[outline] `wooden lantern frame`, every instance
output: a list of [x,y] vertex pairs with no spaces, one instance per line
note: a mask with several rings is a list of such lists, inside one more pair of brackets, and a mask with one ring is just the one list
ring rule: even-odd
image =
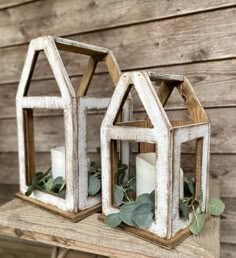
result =
[[[167,248],[172,248],[190,234],[189,228],[193,215],[191,212],[189,221],[184,221],[179,214],[179,200],[181,196],[180,186],[183,179],[180,170],[181,143],[189,141],[196,140],[196,164],[195,168],[196,192],[195,196],[199,201],[202,211],[206,211],[208,200],[208,173],[210,130],[210,126],[208,118],[190,83],[186,77],[178,75],[174,75],[151,72],[129,72],[123,74],[119,81],[112,97],[101,127],[101,142],[102,164],[103,177],[102,178],[102,201],[103,215],[106,216],[113,213],[119,212],[119,209],[113,206],[113,185],[116,184],[117,172],[116,160],[117,160],[116,142],[119,140],[139,142],[141,152],[156,152],[155,207],[155,218],[150,228],[145,230],[121,224],[121,228],[131,233]],[[117,118],[124,102],[133,86],[136,90],[138,95],[148,115],[148,120],[117,123]],[[192,121],[169,121],[164,109],[165,105],[175,86],[186,104]],[[157,93],[154,87],[152,81],[158,81],[161,83]]]
[[[98,62],[104,61],[115,86],[121,74],[121,72],[113,53],[108,49],[66,39],[48,36],[33,39],[30,43],[19,86],[16,99],[18,136],[19,167],[20,183],[20,192],[17,196],[24,199],[73,221],[77,221],[101,209],[101,198],[93,197],[88,197],[88,186],[87,188],[88,178],[87,158],[86,125],[86,113],[88,109],[102,109],[108,106],[109,99],[105,98],[97,98],[99,99],[85,97]],[[66,198],[64,199],[39,190],[34,190],[29,198],[25,194],[27,187],[35,173],[35,154],[34,137],[33,110],[38,108],[55,109],[60,109],[64,111],[65,144],[66,148]],[[44,96],[36,97],[27,95],[38,55],[40,51],[44,52],[52,69],[53,73],[62,97],[50,97]],[[77,95],[74,90],[61,58],[58,50],[66,51],[90,56],[87,67],[81,80]]]

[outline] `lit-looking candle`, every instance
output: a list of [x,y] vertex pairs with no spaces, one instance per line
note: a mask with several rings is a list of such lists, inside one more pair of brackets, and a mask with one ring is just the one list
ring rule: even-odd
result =
[[51,157],[52,173],[52,177],[55,178],[60,176],[64,178],[62,179],[65,179],[65,147],[63,146],[59,146],[51,149]]
[[138,154],[136,157],[136,195],[138,196],[144,193],[148,193],[152,192],[155,188],[155,169],[156,157],[156,153],[152,152],[154,153],[146,153]]

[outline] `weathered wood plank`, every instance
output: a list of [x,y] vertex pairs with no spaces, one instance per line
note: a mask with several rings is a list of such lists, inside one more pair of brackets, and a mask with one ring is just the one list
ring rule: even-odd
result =
[[[205,13],[158,21],[119,28],[89,33],[71,37],[72,39],[97,45],[107,47],[112,50],[117,58],[122,70],[129,69],[168,65],[180,63],[186,63],[204,60],[221,59],[230,57],[235,58],[236,46],[236,22],[235,18],[236,8],[232,8]],[[24,60],[27,47],[26,45],[18,46],[0,49],[0,68],[0,76],[2,83],[7,82],[15,82],[19,79]],[[70,75],[76,75],[83,72],[84,58],[75,58],[75,54],[71,55],[63,53],[62,55],[65,64]],[[47,69],[46,60],[43,58],[38,61],[38,73],[33,77],[38,79],[51,77],[50,69]],[[106,71],[105,67],[98,66],[98,72]],[[149,32],[147,34],[147,25]]]
[[[107,0],[98,1],[90,0],[92,1],[72,0],[67,1],[59,0],[52,1],[39,1],[31,4],[20,6],[18,8],[2,10],[0,14],[0,33],[5,36],[1,38],[0,46],[7,46],[15,44],[20,44],[28,41],[32,38],[48,34],[64,35],[63,36],[114,27],[143,22],[191,13],[194,13],[218,8],[234,6],[235,2],[232,0],[205,1],[200,3],[196,1],[179,0],[174,3],[167,1],[155,1],[149,0],[141,2],[137,0],[130,1],[126,0],[111,2]],[[0,8],[8,7],[15,4],[31,2],[30,0],[15,0],[13,1],[1,0]],[[6,34],[5,24],[8,24]]]
[[[211,176],[220,180],[222,184],[221,195],[222,197],[229,198],[236,198],[236,187],[235,189],[236,181],[236,173],[235,169],[236,165],[236,156],[234,155],[228,155],[224,154],[220,155],[216,154],[211,154],[210,157],[210,172]],[[193,166],[195,156],[192,154],[184,154],[183,157],[183,163],[182,161],[184,172],[189,173],[193,172],[191,170]]]
[[221,226],[221,242],[224,243],[232,244],[236,244],[236,237],[235,239],[236,233],[236,223],[235,225],[236,217],[236,198],[224,198],[223,200],[226,206],[224,214],[222,215]]
[[[235,239],[236,229],[234,224],[234,220],[236,215],[236,199],[228,198],[224,198],[224,201],[226,206],[226,210],[222,217],[221,224],[221,239],[222,243],[231,243],[235,244]],[[18,187],[15,185],[9,185],[3,186],[5,185],[0,185],[0,194],[1,198],[0,203],[6,202],[14,198],[14,193],[16,192]],[[231,252],[235,253],[235,248],[236,246],[229,246],[223,244],[223,253]],[[3,247],[7,248],[8,245],[2,245],[1,238],[0,239],[0,254],[1,252],[1,248]]]
[[[235,129],[236,131],[235,108],[220,108],[218,109],[207,109],[206,111],[210,118],[212,126],[211,133],[211,153],[236,153],[236,136]],[[37,152],[47,152],[54,146],[63,144],[64,135],[63,122],[62,116],[56,116],[52,117],[36,117],[34,122],[35,124],[35,148]],[[17,148],[17,141],[16,124],[15,119],[2,119],[0,122],[0,152],[16,152]],[[95,152],[97,146],[100,146],[100,140],[99,135],[101,123],[105,113],[93,113],[88,115],[88,152]],[[182,118],[184,113],[183,110],[167,111],[170,118]],[[144,112],[134,113],[138,120],[145,119],[146,116]],[[184,152],[194,151],[188,147],[184,149]]]
[[[69,247],[76,250],[86,251],[106,255],[113,257],[168,257],[181,257],[185,258],[190,257],[207,257],[211,256],[217,257],[211,254],[218,252],[218,241],[217,236],[219,228],[219,219],[211,217],[208,221],[208,223],[199,236],[191,236],[173,250],[169,251],[127,234],[119,230],[110,228],[97,220],[97,213],[76,224],[71,223],[64,221],[61,224],[61,219],[50,214],[44,211],[19,200],[15,200],[1,208],[0,221],[1,219],[1,232],[10,236],[16,236],[16,233],[20,232],[20,239],[33,239],[43,243],[54,244],[63,247]],[[215,185],[214,188],[219,189]],[[33,212],[34,216],[30,216]],[[87,240],[89,238],[89,244]]]
[[227,244],[223,243],[222,245],[221,243],[221,250],[220,257],[223,258],[235,258],[236,256],[236,245],[232,244]]
[[[47,258],[51,257],[52,247],[48,245],[29,241],[22,240],[17,238],[7,237],[0,236],[0,257],[3,258],[10,258],[8,257],[15,258]],[[91,254],[86,253],[77,251],[72,251],[65,257],[70,258],[74,258],[78,257],[83,258],[101,258],[104,256],[98,256]]]
[[18,190],[19,192],[19,188],[18,183],[14,184],[2,184],[2,180],[0,183],[0,205],[1,205],[13,199],[14,199],[14,195]]
[[39,258],[49,258],[50,256],[51,251],[51,247],[47,245],[43,244],[39,244],[14,238],[0,236],[0,257],[3,258],[9,258],[7,257],[16,258],[32,258],[30,257]]
[[[1,10],[2,9],[15,7],[22,4],[26,4],[28,3],[38,1],[36,0],[10,0],[12,1],[6,0],[1,0],[0,5],[0,10],[2,12],[4,12],[4,10]],[[0,14],[1,16],[2,14],[2,13]],[[3,18],[2,16],[1,18]]]
[[[236,106],[236,73],[231,72],[235,70],[236,64],[230,60],[224,60],[226,61],[207,62],[183,65],[161,68],[151,69],[154,71],[163,71],[180,74],[184,74],[188,77],[204,107],[235,106]],[[4,84],[0,85],[0,118],[15,117],[15,96],[18,85],[14,83],[12,84]],[[113,90],[111,78],[108,74],[97,74],[92,77],[91,85],[88,91],[88,96],[93,97],[111,97]],[[58,88],[54,79],[48,79],[50,80],[37,81],[33,81],[29,90],[29,94],[32,96],[59,96]],[[184,107],[183,101],[174,91],[167,104],[167,108],[175,109]],[[81,78],[81,77],[73,77],[71,80],[76,92]],[[42,114],[46,115],[46,111],[45,111],[36,112],[36,114]],[[108,85],[105,88],[104,85]],[[221,97],[223,94],[224,98]]]

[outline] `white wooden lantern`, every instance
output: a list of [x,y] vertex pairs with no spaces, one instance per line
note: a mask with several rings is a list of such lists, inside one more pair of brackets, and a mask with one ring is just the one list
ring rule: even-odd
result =
[[[20,192],[17,196],[63,216],[73,221],[77,221],[96,211],[100,210],[101,206],[101,197],[88,197],[88,177],[86,135],[86,112],[90,109],[105,109],[108,105],[109,99],[105,98],[93,99],[85,97],[97,63],[100,61],[104,61],[115,86],[121,74],[118,64],[112,53],[108,49],[65,39],[49,36],[33,39],[30,43],[18,90],[16,99],[17,115],[18,137],[19,166],[20,182]],[[65,167],[66,195],[65,199],[59,197],[39,190],[34,190],[29,198],[25,194],[29,183],[35,174],[35,154],[34,137],[33,110],[38,108],[53,109],[59,109],[64,110],[65,148]],[[33,71],[40,51],[43,51],[50,65],[62,97],[53,97],[41,96],[39,97],[27,96]],[[58,50],[72,52],[90,56],[87,68],[82,78],[77,95],[74,90],[61,58]]]
[[[148,152],[152,151],[156,152],[155,171],[155,218],[150,228],[146,230],[128,226],[122,223],[121,227],[126,231],[148,240],[169,248],[173,247],[191,233],[188,228],[193,217],[191,212],[189,220],[183,220],[180,215],[179,210],[179,200],[183,192],[180,186],[183,187],[183,178],[180,167],[181,144],[189,141],[196,140],[195,192],[195,196],[199,201],[202,211],[206,210],[208,199],[208,167],[210,126],[208,118],[197,97],[190,83],[186,77],[178,75],[173,75],[150,72],[129,72],[122,75],[113,94],[101,127],[101,142],[102,164],[102,202],[103,214],[106,216],[120,211],[113,204],[113,186],[116,182],[117,167],[113,164],[117,159],[117,153],[116,149],[117,141],[132,141],[140,143],[140,148],[141,152]],[[122,106],[128,94],[134,87],[148,115],[148,119],[143,121],[133,121],[122,123],[117,123],[117,117]],[[183,121],[169,121],[164,107],[175,86],[184,100],[190,114],[191,122]],[[160,86],[157,92],[153,84],[154,81],[160,81]]]

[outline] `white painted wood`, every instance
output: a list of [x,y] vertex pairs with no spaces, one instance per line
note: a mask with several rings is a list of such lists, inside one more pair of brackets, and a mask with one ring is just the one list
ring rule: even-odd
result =
[[[107,55],[112,54],[108,49],[57,37],[47,36],[33,39],[30,43],[19,86],[16,99],[18,136],[19,163],[20,183],[20,190],[23,195],[27,191],[26,172],[27,174],[26,161],[25,130],[23,111],[25,109],[35,109],[39,108],[52,109],[64,109],[65,146],[66,165],[66,200],[44,192],[34,191],[30,197],[57,207],[65,211],[76,213],[80,209],[84,209],[99,203],[102,199],[99,197],[88,197],[88,169],[87,165],[86,124],[86,114],[88,109],[106,109],[109,103],[110,99],[80,98],[79,101],[80,106],[78,109],[78,100],[68,75],[66,71],[59,53],[58,49],[92,56],[98,60],[102,60]],[[45,96],[37,97],[28,97],[27,93],[32,74],[40,51],[44,52],[51,67],[56,81],[60,91],[61,97],[49,97]],[[115,58],[112,56],[114,65],[111,67],[107,64],[108,69],[110,73],[119,74],[120,70]],[[79,157],[80,163],[77,162]]]
[[[121,147],[121,157],[120,157],[122,164],[126,164],[128,168],[127,169],[125,173],[124,182],[127,182],[129,178],[130,162],[131,150],[132,152],[129,142],[122,142]],[[122,122],[131,121],[133,117],[133,100],[131,94],[129,94],[129,96],[125,103],[123,110],[122,117]]]
[[78,110],[79,114],[78,127],[78,145],[79,167],[79,209],[84,209],[92,206],[101,202],[101,196],[92,198],[88,196],[88,166],[87,143],[87,110],[97,109],[97,110],[101,109],[105,109],[109,106],[110,98],[96,98],[80,97],[79,102]]
[[[181,143],[195,139],[203,138],[203,142],[201,172],[199,176],[201,190],[203,197],[200,205],[204,211],[207,203],[208,179],[209,139],[209,124],[200,103],[195,94],[192,87],[186,78],[182,76],[174,75],[156,74],[144,72],[129,72],[122,75],[113,94],[101,127],[101,142],[102,164],[102,205],[104,214],[107,215],[120,210],[112,206],[111,177],[111,140],[131,141],[151,143],[156,144],[156,174],[155,199],[156,203],[155,212],[155,219],[148,231],[153,233],[162,238],[172,239],[181,229],[188,227],[191,223],[193,215],[190,213],[190,220],[186,221],[182,220],[179,215],[179,199],[183,197],[183,175],[180,168]],[[186,93],[192,103],[185,103],[187,104],[195,123],[178,126],[172,126],[168,118],[152,84],[151,80],[177,81],[183,84],[183,88],[177,85],[181,94],[185,97]],[[134,86],[152,124],[154,128],[143,128],[124,126],[118,123],[114,125],[113,124],[125,96],[127,96],[127,91],[130,90],[130,85]]]
[[[26,179],[25,141],[24,128],[23,109],[28,108],[43,108],[64,109],[65,136],[66,154],[66,182],[67,186],[66,199],[64,200],[58,197],[45,193],[40,193],[40,191],[34,191],[30,197],[55,206],[66,211],[77,212],[78,208],[78,196],[76,188],[76,183],[78,182],[77,175],[78,164],[77,145],[77,107],[76,103],[77,99],[70,81],[54,43],[53,42],[52,37],[48,36],[35,39],[31,42],[20,82],[16,100],[17,104],[18,141],[19,157],[20,185],[20,191],[24,194],[27,188]],[[31,72],[34,67],[33,61],[36,51],[44,51],[49,61],[50,66],[51,66],[61,93],[61,97],[27,97],[25,96],[28,85],[31,78]]]
[[25,97],[20,100],[20,104],[22,108],[38,108],[55,109],[62,109],[66,108],[63,98],[59,97]]

